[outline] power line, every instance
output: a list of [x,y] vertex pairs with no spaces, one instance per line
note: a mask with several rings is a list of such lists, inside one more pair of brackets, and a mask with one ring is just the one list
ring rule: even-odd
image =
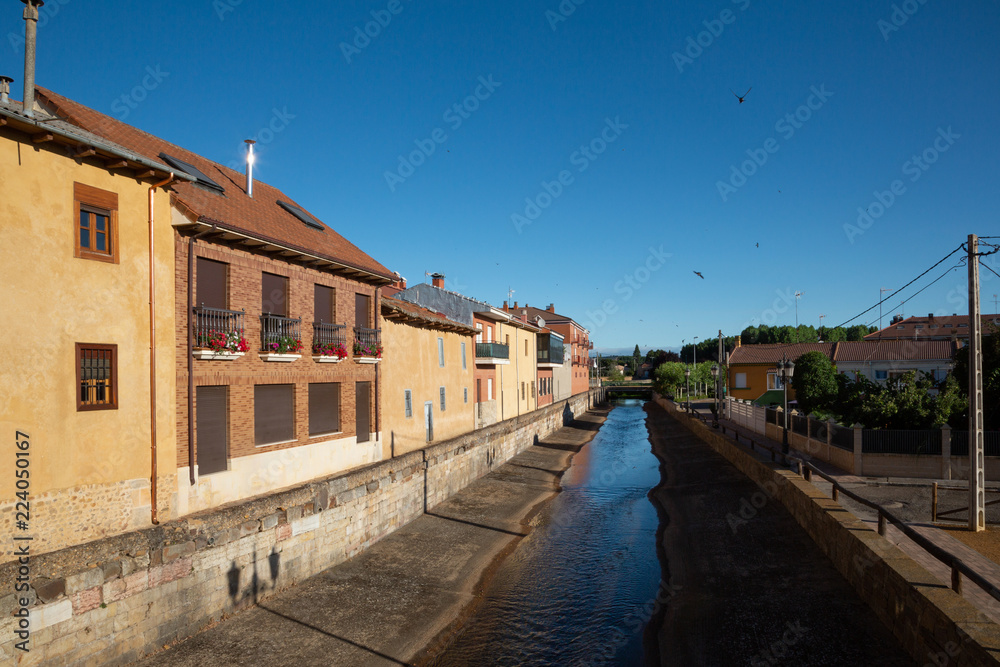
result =
[[[903,301],[899,305],[903,305],[948,275],[954,270],[963,266],[967,263],[964,257],[959,263],[949,269],[936,279]],[[874,320],[866,326],[870,326],[875,322]]]
[[984,262],[980,262],[980,266],[985,268],[998,277],[1000,277],[1000,274],[999,274],[987,264]]
[[844,326],[870,312],[898,294],[946,261],[953,255],[964,248],[964,244],[960,244],[957,248],[914,279],[907,283],[902,287],[871,307],[842,323],[838,327]]

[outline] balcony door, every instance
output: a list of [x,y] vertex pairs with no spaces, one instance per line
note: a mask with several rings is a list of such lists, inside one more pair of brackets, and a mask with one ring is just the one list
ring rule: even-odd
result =
[[358,443],[369,442],[371,434],[370,382],[356,382],[356,435]]
[[364,328],[371,328],[370,319],[370,296],[363,294],[355,294],[355,327]]
[[268,273],[262,273],[262,313],[282,316],[287,318],[288,312],[288,278]]
[[196,306],[220,309],[228,309],[227,287],[228,264],[198,257],[197,261],[196,288]]

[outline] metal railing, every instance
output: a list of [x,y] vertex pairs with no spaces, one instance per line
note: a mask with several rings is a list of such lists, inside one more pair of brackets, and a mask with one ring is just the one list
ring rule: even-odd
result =
[[217,338],[219,334],[228,337],[234,333],[241,340],[245,335],[245,310],[237,311],[200,306],[193,309],[195,320],[195,334],[194,347],[199,348],[208,348],[213,338]]
[[509,345],[494,342],[476,342],[476,358],[486,358],[509,359]]
[[301,318],[295,319],[267,313],[260,316],[261,326],[261,352],[273,352],[272,345],[280,345],[289,339],[296,341],[301,341]]
[[802,436],[807,437],[809,436],[809,418],[804,415],[792,414],[789,416],[790,426],[790,430],[795,433]]
[[831,425],[832,432],[830,441],[832,446],[848,451],[853,451],[854,447],[854,429],[837,425]]
[[940,429],[932,430],[873,430],[865,429],[862,433],[862,453],[879,454],[942,455],[942,441]]
[[381,330],[359,327],[354,327],[354,350],[355,356],[364,356],[381,357],[382,352],[381,335]]
[[[957,431],[953,430],[951,433],[951,456],[968,456],[969,450],[968,444],[969,440],[969,436],[968,431]],[[984,452],[986,456],[1000,456],[1000,431],[984,431]]]
[[339,325],[321,322],[313,322],[313,344],[328,345],[338,346],[347,344],[346,325]]

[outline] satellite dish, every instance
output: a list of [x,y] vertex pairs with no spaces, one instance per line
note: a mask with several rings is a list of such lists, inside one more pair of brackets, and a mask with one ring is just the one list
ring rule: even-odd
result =
[[546,322],[545,321],[542,317],[538,316],[537,318],[536,316],[536,322],[539,328],[545,327]]

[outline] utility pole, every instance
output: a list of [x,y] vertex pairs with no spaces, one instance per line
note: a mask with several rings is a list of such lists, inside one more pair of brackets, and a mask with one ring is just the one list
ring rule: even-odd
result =
[[805,293],[796,290],[795,297],[795,316],[796,330],[798,327],[798,322],[797,306],[799,298]]
[[723,377],[723,372],[725,371],[724,360],[724,347],[722,330],[718,331],[718,355],[717,360],[719,371],[717,376],[715,393],[717,402],[716,419],[721,416],[723,395],[722,397]]
[[985,530],[985,497],[983,415],[983,379],[979,279],[978,236],[970,233],[968,241],[969,301],[969,332],[970,336],[969,353],[969,451],[970,463],[969,486],[969,529],[976,532]]

